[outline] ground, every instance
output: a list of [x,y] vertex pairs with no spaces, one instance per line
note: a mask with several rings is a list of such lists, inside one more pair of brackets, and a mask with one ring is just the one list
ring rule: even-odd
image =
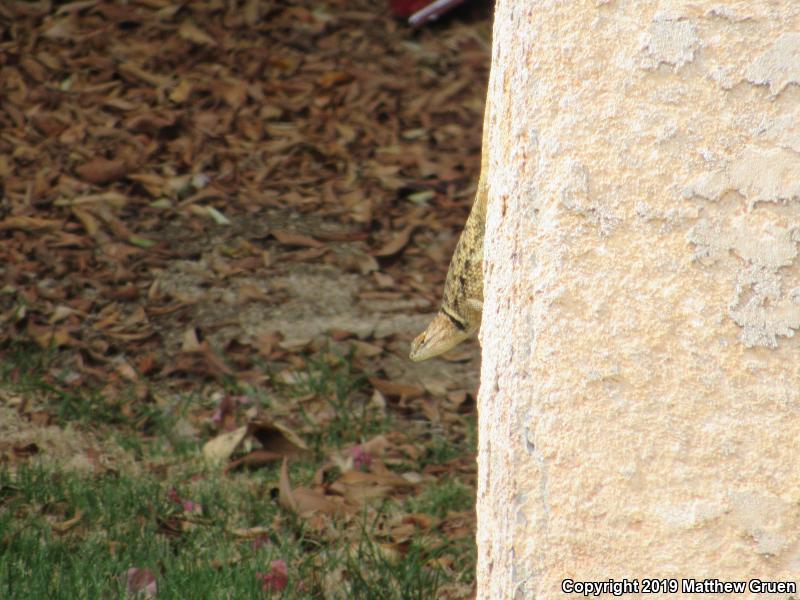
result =
[[[417,364],[407,361],[408,344],[435,311],[449,257],[470,207],[478,172],[483,101],[488,64],[489,4],[470,2],[448,20],[417,32],[391,17],[385,2],[193,2],[187,5],[159,0],[88,2],[5,3],[0,8],[0,236],[2,392],[0,396],[0,511],[6,552],[0,559],[4,597],[66,597],[134,591],[181,597],[189,573],[200,597],[225,597],[224,589],[277,590],[286,569],[285,594],[306,597],[400,597],[466,597],[471,589],[474,404],[480,358],[474,342],[441,360]],[[209,442],[239,431],[239,443],[208,459]],[[129,525],[109,525],[110,510],[132,520]],[[358,553],[343,552],[341,540],[358,541]],[[293,458],[282,477],[282,458]]]

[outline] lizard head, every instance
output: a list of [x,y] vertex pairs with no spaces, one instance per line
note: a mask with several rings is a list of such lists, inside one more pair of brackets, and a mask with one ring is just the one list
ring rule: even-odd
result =
[[[423,361],[446,352],[473,335],[479,327],[481,314],[479,306],[475,306],[473,310],[469,310],[469,316],[465,318],[443,308],[439,311],[425,330],[412,341],[409,358],[413,361]],[[479,304],[479,301],[469,301],[473,304]]]

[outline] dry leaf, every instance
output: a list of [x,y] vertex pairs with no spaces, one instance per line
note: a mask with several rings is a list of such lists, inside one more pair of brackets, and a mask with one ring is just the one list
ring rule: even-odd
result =
[[286,454],[258,449],[250,452],[241,457],[230,462],[225,468],[225,472],[229,472],[235,470],[240,467],[258,468],[278,461],[284,458]]
[[214,47],[217,45],[216,40],[208,34],[200,29],[196,26],[188,21],[185,21],[179,26],[178,33],[180,37],[199,45],[206,45]]
[[124,176],[127,171],[124,161],[118,159],[114,160],[109,160],[101,157],[97,157],[77,167],[75,172],[84,180],[97,185],[100,185],[114,181]]
[[248,434],[258,440],[264,450],[288,456],[298,456],[309,452],[308,448],[299,436],[289,428],[284,425],[262,419],[253,421],[248,426]]
[[10,216],[0,221],[0,230],[17,229],[27,231],[31,231],[52,230],[61,228],[63,221],[59,220],[41,218],[19,215],[17,216]]
[[289,246],[304,246],[317,248],[325,246],[323,243],[309,236],[284,230],[276,229],[270,229],[270,234],[276,238],[280,243]]
[[397,254],[405,248],[410,242],[412,233],[419,225],[415,223],[405,227],[405,228],[393,236],[393,238],[383,246],[372,253],[373,256],[382,257],[388,257]]
[[395,397],[417,398],[424,394],[424,389],[418,386],[414,385],[395,382],[374,377],[370,377],[368,380],[373,386],[376,389],[385,395]]
[[70,17],[65,17],[57,20],[47,29],[42,34],[43,37],[53,40],[60,40],[71,41],[76,37],[76,33],[73,19]]
[[332,501],[320,493],[310,489],[301,487],[292,489],[288,473],[288,463],[285,457],[280,470],[279,485],[279,502],[282,507],[302,517],[309,517],[315,514],[334,516],[339,516],[347,512],[343,504]]
[[192,93],[193,87],[191,82],[186,79],[181,79],[177,85],[173,88],[169,94],[169,98],[171,101],[179,104],[187,101]]
[[181,348],[182,352],[191,353],[201,352],[203,348],[199,339],[198,333],[195,327],[189,327],[184,331]]
[[239,446],[248,434],[248,426],[243,426],[233,431],[224,433],[210,440],[204,444],[202,452],[204,457],[209,461],[218,463],[229,459],[232,454]]
[[100,225],[96,218],[87,210],[73,206],[72,211],[75,216],[81,223],[84,229],[89,236],[94,237],[97,235],[100,229]]
[[52,529],[59,534],[63,534],[67,532],[71,529],[75,527],[80,521],[82,517],[82,513],[80,509],[76,509],[73,517],[69,519],[62,522],[52,524]]

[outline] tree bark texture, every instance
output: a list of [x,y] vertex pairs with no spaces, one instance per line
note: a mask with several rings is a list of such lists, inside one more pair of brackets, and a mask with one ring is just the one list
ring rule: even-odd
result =
[[[489,97],[489,199],[485,245],[482,382],[479,401],[478,598],[577,598],[564,580],[601,582],[626,578],[640,587],[627,597],[650,597],[641,588],[644,578],[676,579],[681,598],[722,596],[698,592],[687,580],[793,582],[800,588],[800,339],[800,89],[800,3],[796,0],[540,1],[497,0]],[[790,588],[759,595],[750,588],[736,598],[799,598]]]

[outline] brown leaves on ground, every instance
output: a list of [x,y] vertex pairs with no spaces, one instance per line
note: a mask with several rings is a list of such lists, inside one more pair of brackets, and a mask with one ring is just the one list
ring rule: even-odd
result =
[[[452,249],[469,210],[478,172],[490,25],[476,2],[474,21],[414,32],[389,17],[387,4],[366,0],[257,2],[139,0],[123,3],[100,1],[66,3],[0,2],[0,241],[0,359],[11,343],[26,342],[57,351],[47,383],[80,390],[89,384],[114,399],[133,389],[121,412],[135,415],[135,403],[153,403],[166,410],[164,388],[196,391],[228,381],[246,382],[282,399],[280,389],[299,382],[309,354],[320,353],[328,338],[354,348],[357,367],[374,374],[366,391],[369,407],[440,427],[456,427],[459,414],[470,411],[472,387],[458,380],[453,386],[436,367],[423,384],[401,377],[416,312],[433,312]],[[293,485],[283,468],[278,495],[286,509],[320,524],[327,518],[346,518],[376,498],[403,498],[443,472],[401,470],[402,464],[419,460],[422,441],[388,433],[332,455],[309,486]],[[184,426],[206,444],[204,452],[230,469],[259,466],[306,451],[299,437],[337,417],[330,402],[315,392],[261,414],[251,406],[243,416],[232,398],[223,399],[216,416],[196,411]],[[47,448],[33,435],[0,447],[2,461],[24,461]],[[51,420],[38,407],[26,406],[17,412],[35,431]],[[155,580],[130,570],[126,585],[133,590],[155,590]],[[282,425],[298,407],[309,416],[305,431]],[[179,533],[185,522],[165,519],[161,526]],[[398,545],[410,523],[395,523]],[[443,467],[464,476],[462,462]],[[58,526],[68,528],[75,515],[65,515]],[[412,527],[440,527],[418,518]],[[263,585],[281,580],[279,569]]]
[[279,461],[288,457],[297,457],[307,455],[309,450],[297,434],[287,427],[278,423],[274,423],[260,418],[234,430],[223,433],[205,443],[203,447],[203,455],[209,461],[218,463],[229,460],[248,438],[258,442],[260,446],[255,449],[250,449],[246,454],[231,461],[226,465],[225,470],[232,470],[242,466],[256,467]]
[[407,440],[400,432],[387,435],[379,435],[364,443],[334,454],[328,462],[317,470],[312,487],[293,487],[289,479],[287,458],[283,459],[280,475],[279,490],[279,501],[285,508],[302,517],[321,515],[332,517],[351,516],[360,513],[370,500],[390,498],[398,499],[417,491],[423,478],[421,474],[410,472],[400,475],[389,469],[384,462],[398,462],[398,458],[405,455],[403,441]]
[[[180,353],[167,334],[172,328],[217,326],[196,314],[189,297],[160,289],[159,275],[168,263],[196,253],[217,253],[217,261],[265,280],[297,259],[350,265],[329,249],[335,241],[349,240],[380,260],[399,296],[419,294],[420,273],[429,273],[429,300],[433,303],[456,234],[469,207],[477,167],[487,46],[472,26],[412,33],[389,16],[387,8],[365,0],[327,6],[248,3],[248,10],[216,0],[183,4],[164,2],[37,4],[13,2],[0,5],[0,21],[9,24],[0,71],[0,179],[5,202],[0,210],[0,272],[4,286],[0,301],[0,343],[24,339],[63,350],[59,366],[75,370],[74,384],[96,379],[122,353],[135,365],[142,354],[154,361],[151,372],[172,381],[178,376],[221,378],[232,375],[210,352]],[[240,224],[260,223],[263,234],[243,257],[220,254],[213,235],[243,243]],[[274,226],[266,212],[277,208],[301,219],[313,215],[342,223],[339,230]],[[247,297],[267,309],[279,297]],[[434,244],[427,254],[414,243],[419,236]],[[444,240],[433,240],[435,226],[448,228]],[[248,260],[267,251],[271,259]]]

